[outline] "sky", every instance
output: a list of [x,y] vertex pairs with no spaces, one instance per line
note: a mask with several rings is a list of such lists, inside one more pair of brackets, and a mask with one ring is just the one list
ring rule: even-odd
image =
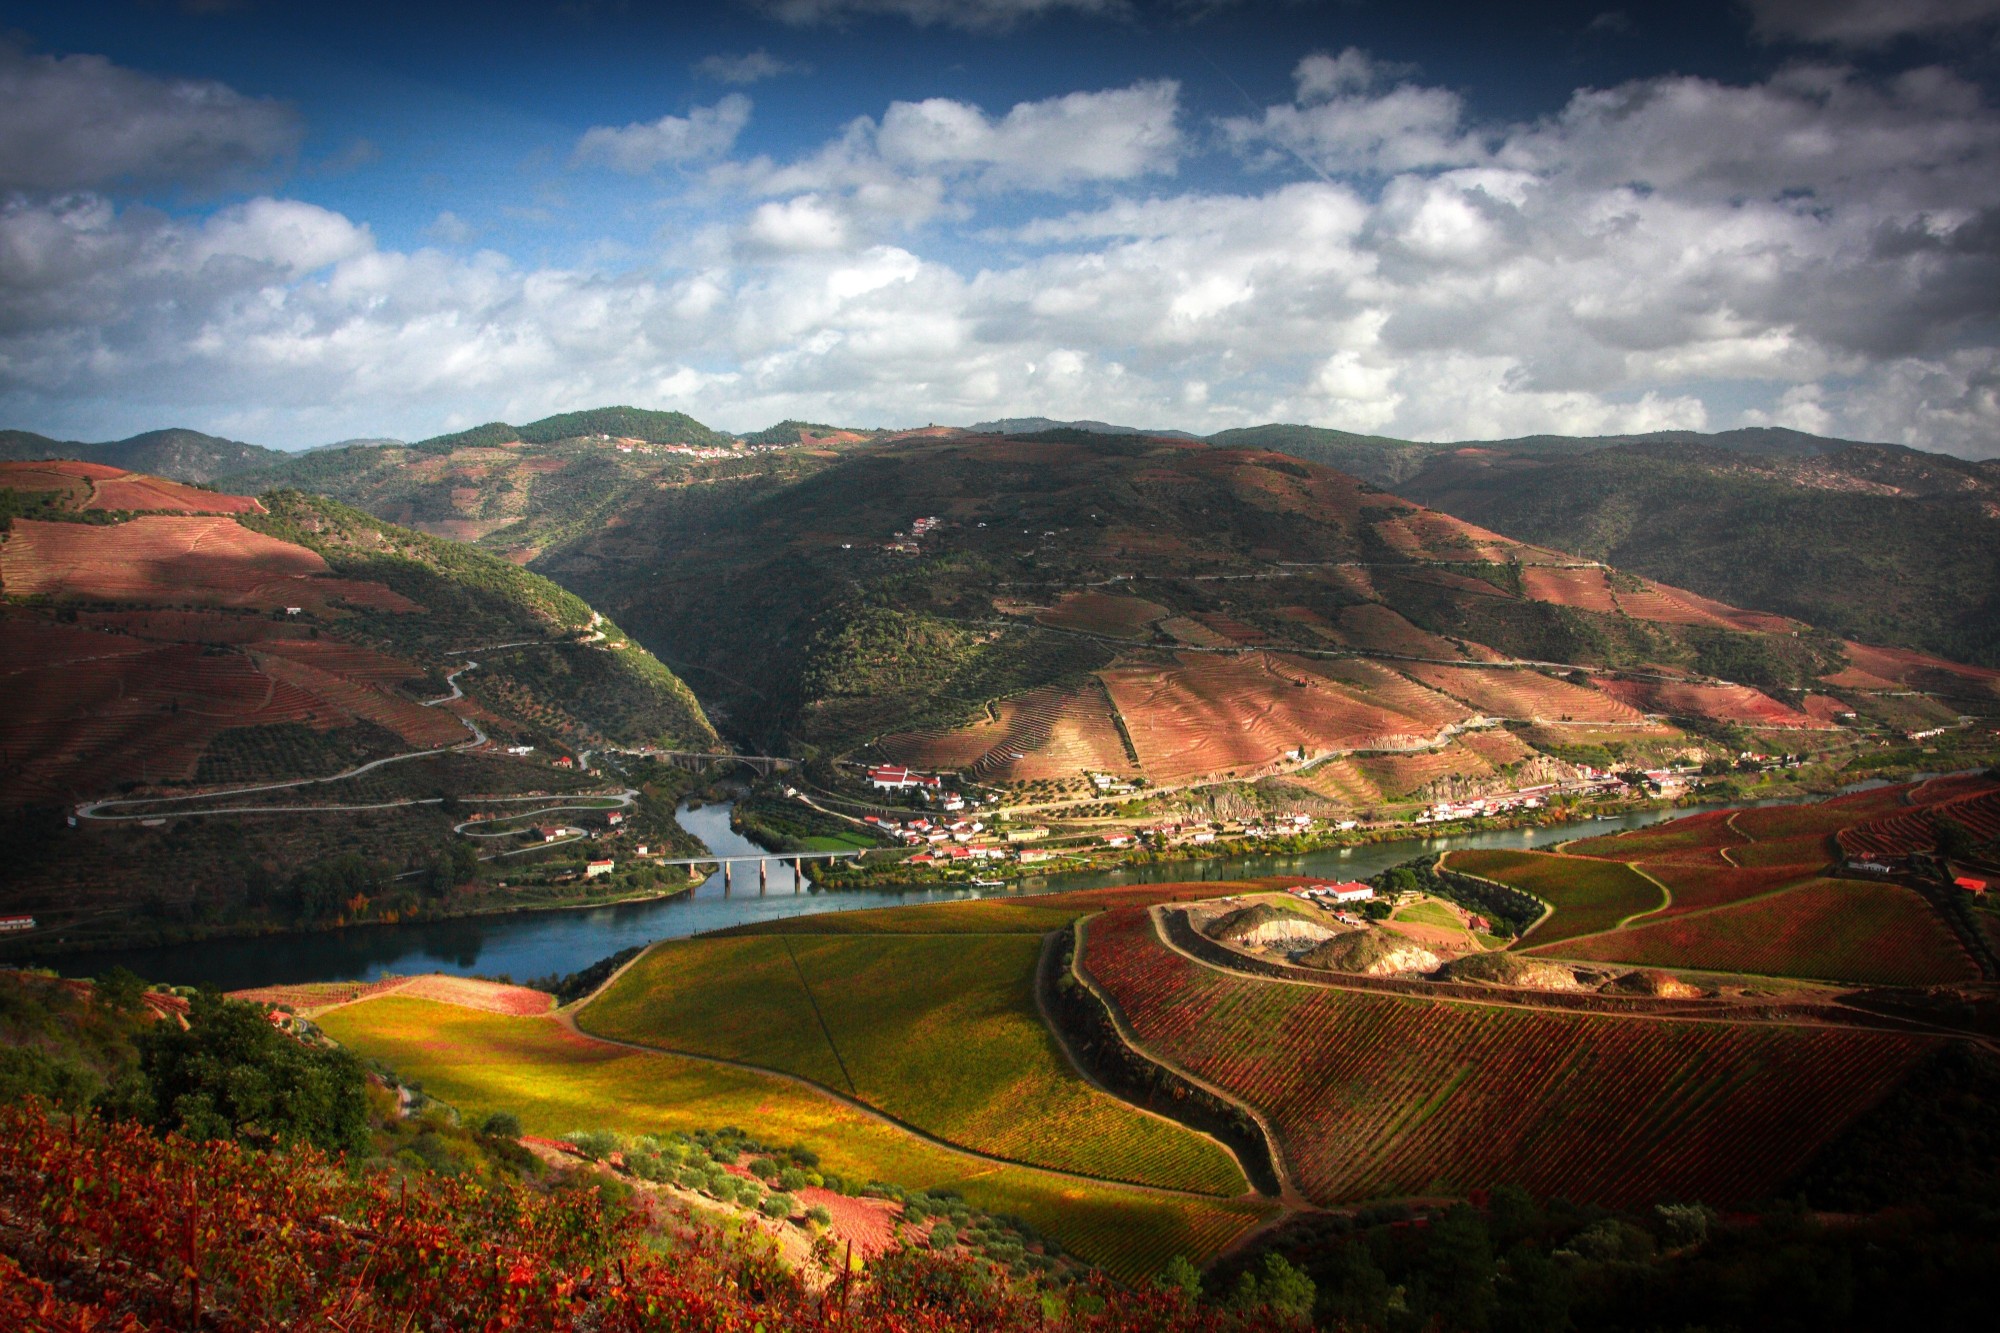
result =
[[1983,457],[2000,452],[2000,0],[1737,0],[1427,3],[1411,0],[586,0],[292,4],[271,0],[0,1],[0,426],[94,441],[176,424],[287,449],[358,437],[406,438],[614,403],[684,411],[722,430],[752,431],[786,418],[873,428],[1039,415],[1206,432],[1279,420],[1427,440],[1776,426]]

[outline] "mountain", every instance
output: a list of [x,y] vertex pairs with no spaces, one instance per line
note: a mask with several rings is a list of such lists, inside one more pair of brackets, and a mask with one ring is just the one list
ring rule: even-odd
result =
[[520,563],[606,523],[615,522],[639,492],[663,486],[701,485],[723,478],[820,466],[832,451],[870,437],[841,431],[801,448],[799,438],[748,447],[681,414],[611,408],[550,418],[519,428],[499,423],[411,444],[359,444],[286,457],[276,464],[221,478],[219,487],[250,495],[276,486],[321,494],[424,533],[470,543]]
[[1171,429],[1157,430],[1118,425],[1088,419],[1064,421],[1043,417],[1023,417],[1002,419],[974,424],[967,431],[976,434],[1029,435],[1058,430],[1067,430],[1109,435],[1139,435],[1163,438],[1194,439],[1198,437],[1184,431]]
[[1398,488],[1423,502],[1493,528],[1731,601],[1797,617],[1844,636],[1917,649],[1969,662],[2000,666],[2000,462],[1973,462],[1892,445],[1854,444],[1785,432],[1732,432],[1729,437],[1651,438],[1564,456],[1515,449],[1512,442],[1439,451]]
[[[614,746],[710,749],[717,739],[700,704],[677,676],[574,594],[506,561],[293,490],[238,497],[88,462],[0,463],[0,495],[8,496],[0,554],[0,673],[4,673],[7,726],[0,734],[0,856],[9,864],[0,909],[111,935],[295,924],[332,915],[317,888],[272,896],[280,877],[353,860],[345,878],[380,887],[423,868],[484,798],[575,787],[572,755]],[[224,820],[201,792],[276,784],[281,794],[243,798],[287,813]],[[339,914],[354,920],[377,894],[354,887],[361,904]],[[78,806],[104,797],[125,801],[95,815]],[[119,914],[141,899],[155,904],[134,923]],[[85,816],[66,828],[65,808]]]
[[1850,745],[1835,721],[1848,713],[1879,726],[1935,725],[2000,706],[1999,674],[1848,643],[1781,616],[1737,608],[1424,509],[1357,478],[1279,453],[1146,437],[967,437],[890,441],[843,455],[794,480],[770,473],[719,486],[644,490],[619,517],[540,557],[534,566],[616,614],[642,641],[665,646],[729,725],[764,742],[956,770],[999,783],[1078,782],[1086,770],[1165,784],[1279,777],[1357,807],[1552,760],[1651,759],[1759,733],[1782,747]]
[[120,441],[93,444],[55,440],[29,432],[12,430],[0,431],[0,462],[51,459],[77,459],[186,482],[206,483],[224,475],[267,466],[289,457],[279,451],[182,428],[149,431]]
[[598,437],[619,440],[667,444],[674,443],[723,448],[734,446],[734,437],[713,430],[683,413],[618,406],[558,414],[518,427],[496,422],[418,442],[412,447],[425,453],[448,453],[457,448],[503,446],[510,443],[548,444],[560,441]]

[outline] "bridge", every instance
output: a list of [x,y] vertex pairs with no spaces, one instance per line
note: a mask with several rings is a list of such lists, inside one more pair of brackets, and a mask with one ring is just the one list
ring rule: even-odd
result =
[[708,864],[721,864],[726,894],[732,887],[734,864],[757,862],[760,893],[768,886],[770,861],[775,860],[782,864],[790,862],[794,892],[798,891],[803,884],[802,862],[809,860],[833,860],[860,857],[862,850],[855,850],[735,855],[731,856],[714,855],[674,858],[659,858],[654,864],[694,866]]
[[676,766],[694,771],[700,771],[718,762],[739,762],[755,770],[760,776],[767,777],[776,772],[787,771],[797,767],[800,761],[785,757],[723,753],[662,750],[648,752]]

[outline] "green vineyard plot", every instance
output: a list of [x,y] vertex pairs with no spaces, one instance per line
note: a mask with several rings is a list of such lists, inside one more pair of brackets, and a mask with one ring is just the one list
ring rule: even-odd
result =
[[734,1059],[803,1076],[858,1098],[920,1129],[981,1152],[1087,1175],[1224,1196],[1242,1193],[1248,1185],[1232,1158],[1211,1140],[1093,1089],[1073,1071],[1037,1011],[1032,987],[1043,943],[1039,935],[837,935],[755,936],[662,943],[580,1013],[581,1026],[604,1037]]
[[1660,886],[1624,863],[1536,852],[1476,849],[1449,852],[1442,863],[1444,868],[1509,885],[1548,903],[1554,910],[1528,933],[1527,940],[1536,945],[1609,930],[1630,917],[1660,909],[1667,901]]
[[767,1075],[613,1045],[579,1035],[544,1017],[513,1017],[394,996],[333,1009],[318,1021],[337,1041],[393,1067],[476,1122],[492,1110],[513,1111],[528,1133],[557,1138],[577,1128],[605,1128],[636,1135],[737,1126],[768,1142],[805,1144],[820,1154],[824,1167],[856,1180],[887,1180],[913,1188],[954,1190],[980,1210],[1023,1218],[1076,1255],[1129,1282],[1148,1277],[1177,1252],[1204,1261],[1270,1210],[1255,1200],[1205,1200],[1065,1177],[1025,1167],[998,1166],[944,1150],[813,1091]]

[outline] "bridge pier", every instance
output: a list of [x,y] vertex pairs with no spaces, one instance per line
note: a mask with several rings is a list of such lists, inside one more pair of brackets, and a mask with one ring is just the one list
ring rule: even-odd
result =
[[761,858],[758,863],[759,873],[759,891],[760,895],[766,892],[768,881],[768,862]]
[[729,895],[732,886],[731,861],[723,860],[722,865],[725,897]]
[[793,888],[795,894],[802,890],[802,858],[794,858],[792,863],[793,877]]

